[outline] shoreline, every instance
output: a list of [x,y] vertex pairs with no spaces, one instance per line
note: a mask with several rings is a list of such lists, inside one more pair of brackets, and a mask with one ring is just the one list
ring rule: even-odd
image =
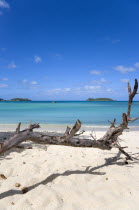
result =
[[[40,124],[41,127],[38,129],[36,129],[36,131],[40,131],[57,132],[63,132],[65,131],[67,126],[71,127],[75,124]],[[84,124],[82,125],[80,130],[90,131],[94,132],[92,131],[107,131],[110,126],[106,125],[86,125]],[[16,130],[18,124],[0,124],[0,132],[15,131],[15,128]],[[139,126],[130,125],[128,130],[127,128],[126,132],[127,131],[139,131]],[[28,124],[21,124],[21,129],[24,129],[28,127],[29,126],[29,122]]]

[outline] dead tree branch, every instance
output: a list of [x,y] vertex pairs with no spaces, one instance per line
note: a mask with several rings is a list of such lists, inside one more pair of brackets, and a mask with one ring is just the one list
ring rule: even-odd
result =
[[125,155],[127,160],[132,160],[132,158],[128,153],[124,151],[124,148],[120,146],[118,139],[118,137],[122,134],[125,129],[128,129],[128,122],[137,120],[139,117],[135,118],[131,118],[130,116],[133,99],[137,93],[138,87],[138,82],[136,78],[133,91],[132,92],[131,87],[129,83],[128,84],[128,95],[129,93],[128,108],[127,113],[123,113],[122,116],[122,122],[119,126],[115,126],[116,120],[115,118],[113,122],[109,121],[111,125],[107,132],[106,132],[104,136],[99,139],[97,139],[92,136],[93,140],[91,139],[87,139],[76,137],[82,134],[83,132],[78,134],[77,132],[79,131],[81,127],[81,123],[78,119],[72,129],[68,127],[63,135],[53,134],[55,135],[50,135],[50,133],[44,133],[34,132],[33,129],[40,128],[39,124],[30,124],[28,128],[22,131],[20,131],[21,123],[19,123],[15,133],[13,136],[8,139],[4,140],[0,145],[0,154],[2,154],[7,151],[21,143],[27,140],[30,140],[36,143],[43,144],[47,144],[60,145],[78,147],[91,147],[100,149],[105,150],[110,150],[114,147],[118,149],[119,151]]

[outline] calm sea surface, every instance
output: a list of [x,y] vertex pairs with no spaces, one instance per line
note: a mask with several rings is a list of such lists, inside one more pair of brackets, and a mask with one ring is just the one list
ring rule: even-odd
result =
[[[121,114],[127,111],[127,102],[120,102],[116,101],[112,102],[80,102],[75,101],[71,102],[66,102],[60,101],[56,103],[48,102],[37,101],[31,102],[0,102],[0,124],[14,124],[20,122],[25,123],[29,123],[30,121],[45,124],[73,124],[77,119],[81,120],[83,124],[88,125],[109,125],[108,120],[112,121],[115,117],[118,123],[122,122],[121,121]],[[134,102],[132,109],[132,117],[139,117],[139,102]],[[139,126],[139,120],[131,124],[133,125]]]

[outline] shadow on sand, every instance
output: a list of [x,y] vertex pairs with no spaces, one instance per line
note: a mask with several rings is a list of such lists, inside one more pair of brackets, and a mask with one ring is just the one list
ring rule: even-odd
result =
[[[30,186],[28,186],[28,192],[36,188],[40,185],[46,185],[51,182],[55,180],[57,177],[62,176],[69,176],[75,174],[85,174],[100,175],[104,175],[107,173],[103,172],[96,172],[96,170],[112,165],[125,166],[124,162],[122,161],[118,161],[122,159],[120,156],[121,153],[119,152],[116,156],[108,158],[105,158],[105,163],[101,165],[95,167],[87,166],[85,170],[68,170],[62,173],[56,173],[52,174],[42,181]],[[0,194],[0,199],[1,199],[18,194],[23,194],[21,190],[11,190],[4,192]],[[136,162],[132,162],[132,164],[134,163]],[[128,166],[129,168],[129,165]],[[131,165],[130,166],[131,168]]]

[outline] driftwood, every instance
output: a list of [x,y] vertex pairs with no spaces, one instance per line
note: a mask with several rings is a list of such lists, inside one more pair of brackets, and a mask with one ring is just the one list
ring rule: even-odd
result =
[[116,120],[115,118],[113,122],[108,121],[112,124],[104,136],[99,139],[96,139],[96,138],[92,136],[93,139],[86,139],[78,137],[78,136],[82,134],[84,132],[77,134],[81,127],[81,123],[78,119],[72,129],[68,127],[67,128],[64,134],[62,135],[54,134],[56,135],[50,135],[50,133],[34,132],[33,129],[40,128],[40,124],[32,124],[26,129],[22,131],[20,131],[21,123],[19,123],[15,133],[14,135],[0,143],[0,154],[2,154],[10,149],[15,147],[22,142],[27,141],[25,140],[30,140],[36,143],[43,144],[47,144],[60,145],[78,147],[89,147],[96,148],[104,150],[111,150],[112,148],[116,148],[122,153],[125,155],[127,160],[133,160],[133,159],[128,153],[124,151],[124,148],[120,146],[119,141],[119,137],[125,129],[128,129],[128,123],[136,120],[139,119],[139,117],[135,118],[130,118],[132,103],[134,98],[137,93],[138,87],[138,82],[136,78],[135,81],[134,87],[132,92],[131,87],[129,83],[128,84],[128,92],[129,96],[127,113],[123,113],[122,116],[122,122],[119,126],[115,126]]

